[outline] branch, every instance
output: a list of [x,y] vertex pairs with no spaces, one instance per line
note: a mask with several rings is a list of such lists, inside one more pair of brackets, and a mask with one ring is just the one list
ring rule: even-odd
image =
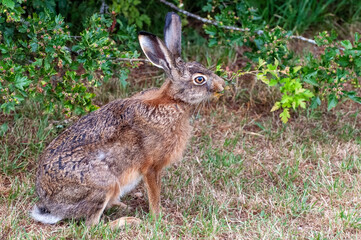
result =
[[[240,31],[242,32],[249,31],[249,29],[237,28],[239,27],[221,25],[219,22],[203,18],[197,15],[184,10],[179,8],[173,4],[165,0],[159,0],[159,1],[180,12],[186,15],[187,16],[194,18],[205,23],[211,24],[221,28],[223,28],[231,30]],[[293,39],[298,39],[316,45],[316,43],[314,40],[306,38],[305,37],[292,35],[292,36],[289,37]],[[258,30],[255,32],[259,35],[261,35],[265,32],[262,30]]]
[[182,13],[186,15],[187,16],[197,19],[200,21],[217,26],[221,28],[230,29],[228,30],[243,31],[247,31],[246,29],[238,28],[239,27],[221,25],[218,22],[203,18],[197,15],[184,10],[179,8],[173,4],[164,0],[158,0],[161,2]]
[[297,36],[293,35],[289,37],[293,39],[298,39],[304,41],[305,41],[312,44],[317,45],[315,41],[316,40],[306,38],[302,36]]
[[139,59],[133,58],[135,59],[129,58],[117,58],[113,60],[118,61],[128,61],[132,62],[135,61],[150,62],[148,59],[144,59],[138,58]]
[[108,11],[109,7],[105,2],[105,0],[102,0],[102,4],[100,8],[100,14],[104,14]]

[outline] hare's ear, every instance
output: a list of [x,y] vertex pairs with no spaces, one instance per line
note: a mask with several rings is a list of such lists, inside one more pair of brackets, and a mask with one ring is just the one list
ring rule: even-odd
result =
[[175,58],[177,58],[181,56],[181,21],[180,16],[173,12],[169,12],[166,16],[164,31],[164,37],[165,43],[170,52],[172,53]]
[[156,66],[160,68],[163,68],[167,73],[171,73],[171,70],[175,68],[174,59],[172,55],[172,54],[167,48],[163,41],[156,36],[152,34],[145,32],[140,32],[138,36],[139,41],[142,49],[148,59]]

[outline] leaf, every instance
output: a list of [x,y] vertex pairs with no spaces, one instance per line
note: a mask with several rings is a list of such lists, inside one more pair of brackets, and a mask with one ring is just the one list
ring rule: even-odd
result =
[[284,94],[282,97],[281,102],[283,104],[288,104],[293,101],[293,98],[292,97],[287,95],[288,94]]
[[277,85],[278,83],[277,79],[272,79],[270,80],[268,85],[272,87],[273,86]]
[[257,80],[261,80],[263,82],[267,84],[269,84],[269,81],[266,76],[262,73],[258,73],[257,76],[256,74]]
[[28,80],[26,76],[22,76],[19,74],[17,74],[15,78],[15,87],[21,90],[24,90],[24,87],[28,86],[31,82],[32,81]]
[[350,41],[348,40],[344,40],[340,42],[342,43],[340,44],[344,47],[346,48],[344,49],[352,49],[353,47]]
[[310,98],[314,96],[314,95],[311,91],[306,89],[303,93],[303,96],[309,99]]
[[42,66],[43,59],[41,58],[36,58],[35,57],[36,61],[32,63],[33,65],[38,66]]
[[297,73],[302,67],[301,66],[297,66],[293,68],[293,73]]
[[359,97],[355,94],[357,93],[353,91],[348,92],[346,93],[347,97],[357,103],[361,104],[361,97]]
[[281,120],[283,123],[287,123],[290,117],[289,110],[288,108],[285,108],[281,114],[280,113]]
[[312,85],[313,86],[319,86],[318,82],[317,81],[315,76],[317,75],[317,71],[313,72],[312,73],[305,76],[303,80],[303,81]]
[[15,2],[11,0],[2,0],[3,5],[4,5],[9,8],[13,9],[15,5]]
[[3,123],[0,127],[0,135],[1,137],[5,135],[4,134],[7,132],[8,128],[8,123],[4,122],[6,123]]
[[337,105],[338,101],[335,94],[330,94],[328,97],[328,107],[327,109],[328,111],[335,107]]
[[276,102],[273,107],[272,106],[271,112],[273,112],[279,109],[281,105],[281,103],[280,102]]
[[355,32],[355,42],[358,42],[360,39],[360,34],[357,32]]
[[4,54],[8,52],[8,47],[5,45],[0,45],[0,49],[3,54]]
[[31,50],[32,52],[36,52],[38,48],[38,44],[34,42],[32,42],[31,44],[30,42]]
[[321,101],[319,97],[317,96],[316,96],[311,99],[311,103],[310,105],[311,109],[314,109],[321,105]]
[[350,64],[349,60],[347,56],[343,56],[345,57],[341,57],[339,60],[335,61],[342,67],[347,67],[349,64],[350,66]]
[[266,63],[263,59],[259,58],[259,63],[258,68],[259,68],[265,64],[266,64]]
[[305,104],[304,100],[300,100],[299,102],[299,106],[304,109],[306,108],[306,102]]
[[278,59],[275,58],[274,60],[275,60],[274,64],[275,62],[275,67],[277,68],[279,64],[279,63]]
[[0,107],[2,110],[3,108],[3,112],[6,113],[10,113],[10,112],[15,110],[15,103],[13,102],[5,102],[7,103],[3,103]]
[[277,65],[267,64],[267,66],[268,70],[269,70],[273,71],[277,69]]
[[354,62],[357,68],[360,68],[361,66],[361,58],[356,58]]

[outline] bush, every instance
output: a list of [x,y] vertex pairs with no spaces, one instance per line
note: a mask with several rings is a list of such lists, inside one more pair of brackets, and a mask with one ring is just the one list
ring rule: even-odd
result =
[[[325,50],[318,56],[311,54],[302,59],[298,58],[288,47],[289,39],[293,32],[287,32],[278,27],[270,30],[262,20],[257,10],[251,7],[244,1],[208,0],[208,4],[203,9],[211,20],[216,20],[220,26],[224,25],[240,27],[242,31],[222,28],[211,25],[204,25],[205,31],[209,36],[209,46],[224,44],[229,47],[244,47],[246,57],[250,59],[246,73],[256,73],[257,78],[269,85],[279,87],[282,95],[281,100],[276,102],[271,111],[283,109],[280,115],[282,121],[287,122],[290,117],[289,109],[306,108],[307,101],[309,107],[315,108],[321,105],[322,101],[327,101],[327,110],[333,109],[341,101],[349,99],[361,104],[361,99],[356,93],[360,86],[359,80],[361,75],[361,45],[359,33],[355,33],[355,40],[352,44],[349,40],[336,41],[337,36],[334,32],[330,34],[326,32],[320,33],[315,39],[318,46]],[[246,74],[243,72],[238,72],[234,76]]]
[[[130,67],[135,67],[136,63],[122,62],[118,58],[135,58],[139,56],[134,44],[127,43],[136,43],[136,32],[134,26],[127,26],[113,15],[100,15],[94,14],[87,23],[85,28],[77,38],[70,35],[69,26],[61,15],[55,15],[48,11],[33,14],[25,19],[21,1],[6,0],[0,7],[1,14],[0,19],[1,27],[0,45],[1,55],[0,70],[2,74],[0,78],[0,106],[4,113],[16,112],[16,107],[27,99],[35,100],[45,112],[61,111],[67,116],[74,114],[80,115],[98,108],[91,102],[95,95],[93,90],[111,77],[117,77],[125,86]],[[118,23],[117,31],[111,32],[114,22]]]

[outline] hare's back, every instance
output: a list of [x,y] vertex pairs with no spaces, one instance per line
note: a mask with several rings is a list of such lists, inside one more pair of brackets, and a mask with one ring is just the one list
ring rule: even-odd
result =
[[[41,158],[41,167],[40,172],[61,176],[76,174],[76,172],[93,172],[92,168],[109,168],[110,165],[114,168],[120,168],[116,164],[121,156],[125,159],[129,158],[134,159],[134,154],[140,154],[141,150],[139,146],[137,133],[133,129],[134,107],[134,100],[126,99],[124,100],[116,100],[89,114],[83,117],[76,123],[67,129],[51,142],[44,152]],[[126,168],[127,160],[122,163],[118,163],[122,168]],[[122,169],[117,169],[118,173]]]

